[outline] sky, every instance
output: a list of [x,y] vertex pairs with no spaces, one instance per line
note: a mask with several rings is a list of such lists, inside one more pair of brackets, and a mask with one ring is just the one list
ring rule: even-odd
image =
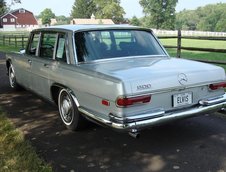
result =
[[[23,2],[20,4],[18,4],[11,6],[11,9],[24,8],[32,12],[36,15],[38,15],[46,8],[51,8],[51,9],[55,14],[57,16],[61,15],[70,16],[71,10],[75,0],[20,0]],[[178,0],[178,3],[176,9],[177,12],[181,11],[184,9],[195,9],[200,6],[203,6],[207,4],[211,4],[218,3],[223,2],[221,3],[226,3],[226,0]],[[139,3],[139,0],[121,0],[121,5],[124,9],[126,13],[125,18],[131,18],[134,16],[138,17],[138,18],[143,16],[142,8]],[[9,4],[12,0],[7,0],[5,1]]]

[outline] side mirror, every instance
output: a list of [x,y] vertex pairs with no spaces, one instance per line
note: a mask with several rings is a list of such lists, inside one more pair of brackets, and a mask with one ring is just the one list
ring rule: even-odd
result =
[[29,51],[30,56],[31,55],[35,55],[36,51],[36,48],[31,48]]
[[19,54],[25,54],[25,49],[20,49]]

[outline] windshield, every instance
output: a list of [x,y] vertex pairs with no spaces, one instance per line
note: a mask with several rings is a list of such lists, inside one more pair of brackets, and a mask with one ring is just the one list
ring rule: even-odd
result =
[[87,61],[91,61],[95,60],[112,58],[119,57],[137,56],[141,56],[166,55],[165,53],[151,33],[146,31],[136,30],[102,30],[100,31],[93,31],[81,32],[75,33],[75,37],[77,56],[79,62]]

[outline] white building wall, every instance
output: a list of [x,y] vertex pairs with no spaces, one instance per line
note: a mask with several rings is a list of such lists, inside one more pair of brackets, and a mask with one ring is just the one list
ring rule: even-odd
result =
[[[226,36],[226,32],[213,32],[197,31],[188,31],[182,30],[181,32],[182,36],[209,36],[207,37],[211,36],[215,36],[219,37]],[[173,31],[175,30],[160,30],[152,29],[155,34],[160,36],[164,35],[168,36],[167,35],[171,36],[175,35],[175,37],[178,33],[178,31],[177,30]]]

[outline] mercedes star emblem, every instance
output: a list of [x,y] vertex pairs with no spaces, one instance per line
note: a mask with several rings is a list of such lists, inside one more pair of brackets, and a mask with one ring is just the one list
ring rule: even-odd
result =
[[178,80],[181,85],[185,85],[188,81],[186,74],[182,73],[178,74]]

